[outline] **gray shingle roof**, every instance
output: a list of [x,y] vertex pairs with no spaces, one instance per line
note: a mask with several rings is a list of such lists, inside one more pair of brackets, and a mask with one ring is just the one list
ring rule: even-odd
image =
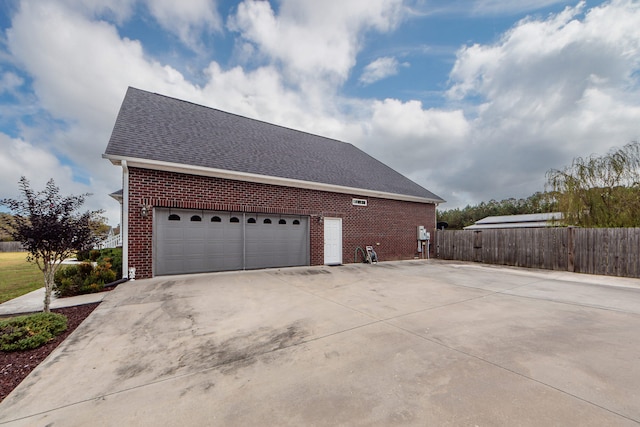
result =
[[105,153],[107,157],[111,156],[152,160],[201,167],[218,169],[378,191],[442,201],[439,197],[350,144],[264,122],[165,96],[129,87],[124,99]]

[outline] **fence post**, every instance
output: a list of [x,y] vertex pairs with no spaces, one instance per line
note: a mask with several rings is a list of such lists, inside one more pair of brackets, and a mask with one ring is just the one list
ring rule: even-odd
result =
[[574,227],[569,226],[567,229],[568,236],[567,237],[567,270],[570,272],[575,272],[574,256],[575,246],[574,231]]
[[480,230],[475,230],[474,233],[474,241],[473,245],[474,251],[474,261],[477,262],[483,262],[482,251],[482,231]]

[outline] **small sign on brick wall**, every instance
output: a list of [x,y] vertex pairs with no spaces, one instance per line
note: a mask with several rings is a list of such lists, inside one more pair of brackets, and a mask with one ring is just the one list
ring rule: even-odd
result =
[[367,206],[367,202],[368,203],[366,199],[361,199],[353,198],[352,201],[352,205],[357,206]]

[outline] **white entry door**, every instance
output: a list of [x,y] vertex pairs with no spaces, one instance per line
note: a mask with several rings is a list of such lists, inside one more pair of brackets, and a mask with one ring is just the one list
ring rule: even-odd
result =
[[324,265],[337,265],[342,264],[342,218],[324,218]]

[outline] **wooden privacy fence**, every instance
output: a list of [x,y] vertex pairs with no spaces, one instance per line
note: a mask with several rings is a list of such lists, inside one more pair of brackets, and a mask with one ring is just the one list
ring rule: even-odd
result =
[[17,242],[0,242],[0,252],[20,252],[24,251],[24,249],[21,243]]
[[640,278],[640,228],[522,228],[518,229],[498,229],[449,231],[436,230],[436,254],[440,259],[467,261],[532,268],[569,271],[585,273]]

